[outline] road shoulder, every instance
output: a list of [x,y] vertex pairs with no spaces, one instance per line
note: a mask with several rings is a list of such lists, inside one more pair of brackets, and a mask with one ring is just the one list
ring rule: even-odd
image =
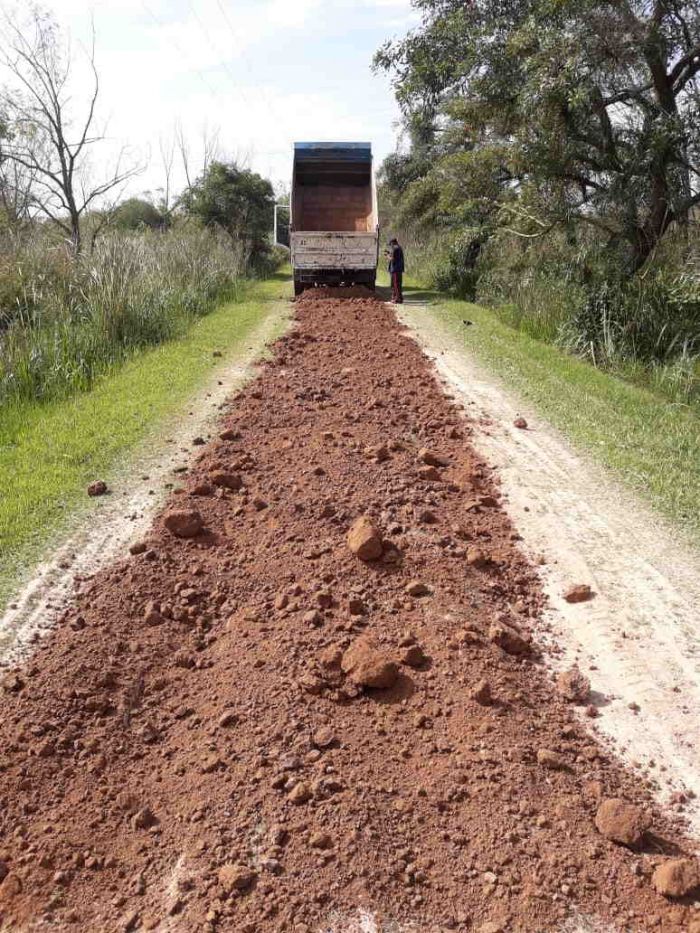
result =
[[[618,753],[654,781],[662,798],[684,808],[696,833],[700,831],[700,815],[696,805],[685,803],[680,795],[700,795],[700,759],[695,738],[700,732],[700,635],[697,628],[697,607],[700,603],[700,565],[696,551],[679,540],[678,534],[621,484],[579,452],[532,405],[519,398],[462,346],[456,346],[451,329],[425,304],[406,304],[401,316],[436,367],[441,380],[462,403],[474,423],[473,441],[499,475],[511,518],[521,533],[525,550],[539,567],[550,602],[543,635],[554,671],[577,664],[591,679],[596,699],[596,728],[615,745]],[[569,604],[562,596],[570,584],[589,584],[595,595],[589,602]],[[526,430],[513,426],[518,416],[526,418]]]
[[[252,301],[260,290],[264,301],[227,346],[220,340],[228,331],[212,319],[203,319],[199,331],[176,343],[193,343],[192,352],[182,355],[174,344],[152,351],[162,372],[163,358],[171,354],[184,365],[192,355],[202,357],[202,345],[219,336],[215,359],[208,350],[209,361],[185,376],[169,397],[159,398],[151,408],[146,395],[129,415],[137,424],[124,443],[104,456],[97,446],[99,435],[90,442],[96,460],[104,467],[98,477],[105,480],[110,493],[96,498],[86,498],[84,477],[79,477],[80,485],[47,507],[65,508],[63,518],[35,532],[32,541],[4,542],[5,565],[0,582],[0,662],[12,663],[43,630],[51,627],[59,609],[72,594],[75,579],[94,572],[130,545],[150,525],[153,515],[201,448],[192,440],[209,437],[228,400],[255,372],[254,364],[264,353],[265,347],[280,335],[289,324],[289,307],[278,284],[262,283],[251,290]],[[97,399],[89,394],[65,403],[67,408],[86,407],[98,419],[109,381],[104,380]],[[158,375],[143,393],[168,392],[167,384],[160,387]],[[187,448],[173,439],[182,433],[184,421],[190,439]],[[240,310],[235,304],[212,313],[223,315]],[[114,380],[130,379],[131,373],[119,372]],[[134,368],[148,366],[147,358],[134,362]]]

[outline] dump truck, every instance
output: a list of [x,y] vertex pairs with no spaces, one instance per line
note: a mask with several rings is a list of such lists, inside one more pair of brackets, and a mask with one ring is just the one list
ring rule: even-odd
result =
[[371,144],[364,142],[296,142],[294,146],[294,157],[291,202],[290,246],[296,296],[312,286],[366,285],[371,289],[375,287],[379,245],[377,206]]

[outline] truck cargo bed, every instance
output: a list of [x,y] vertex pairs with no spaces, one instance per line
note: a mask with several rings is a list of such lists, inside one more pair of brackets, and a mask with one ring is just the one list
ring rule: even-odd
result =
[[290,238],[291,255],[296,293],[312,285],[364,284],[374,288],[378,255],[378,233],[376,195],[372,165],[371,147],[369,143],[296,143],[292,189],[292,222]]
[[305,231],[291,233],[291,250],[292,264],[295,269],[317,269],[331,267],[347,270],[362,269],[376,269],[377,259],[377,233],[361,233],[322,231]]

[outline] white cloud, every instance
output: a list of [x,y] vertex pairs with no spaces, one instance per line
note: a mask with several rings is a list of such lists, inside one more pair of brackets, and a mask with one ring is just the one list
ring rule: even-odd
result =
[[78,39],[89,37],[91,12],[94,16],[97,39],[97,59],[101,82],[100,115],[109,121],[110,142],[104,146],[106,158],[125,143],[152,157],[147,172],[132,184],[132,190],[155,189],[163,182],[158,155],[159,139],[171,135],[176,122],[182,126],[194,151],[201,143],[202,126],[219,127],[222,147],[228,155],[248,160],[253,168],[282,182],[289,180],[292,141],[306,138],[371,139],[380,158],[393,146],[392,122],[399,116],[385,76],[371,76],[369,65],[375,49],[396,29],[409,28],[415,16],[409,0],[119,0],[117,9],[104,3],[90,5],[90,0],[52,0],[57,19]]

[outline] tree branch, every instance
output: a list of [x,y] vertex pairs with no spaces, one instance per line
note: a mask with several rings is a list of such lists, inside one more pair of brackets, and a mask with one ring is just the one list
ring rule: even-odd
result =
[[700,69],[700,42],[678,61],[671,70],[669,77],[670,82],[674,85],[676,92]]

